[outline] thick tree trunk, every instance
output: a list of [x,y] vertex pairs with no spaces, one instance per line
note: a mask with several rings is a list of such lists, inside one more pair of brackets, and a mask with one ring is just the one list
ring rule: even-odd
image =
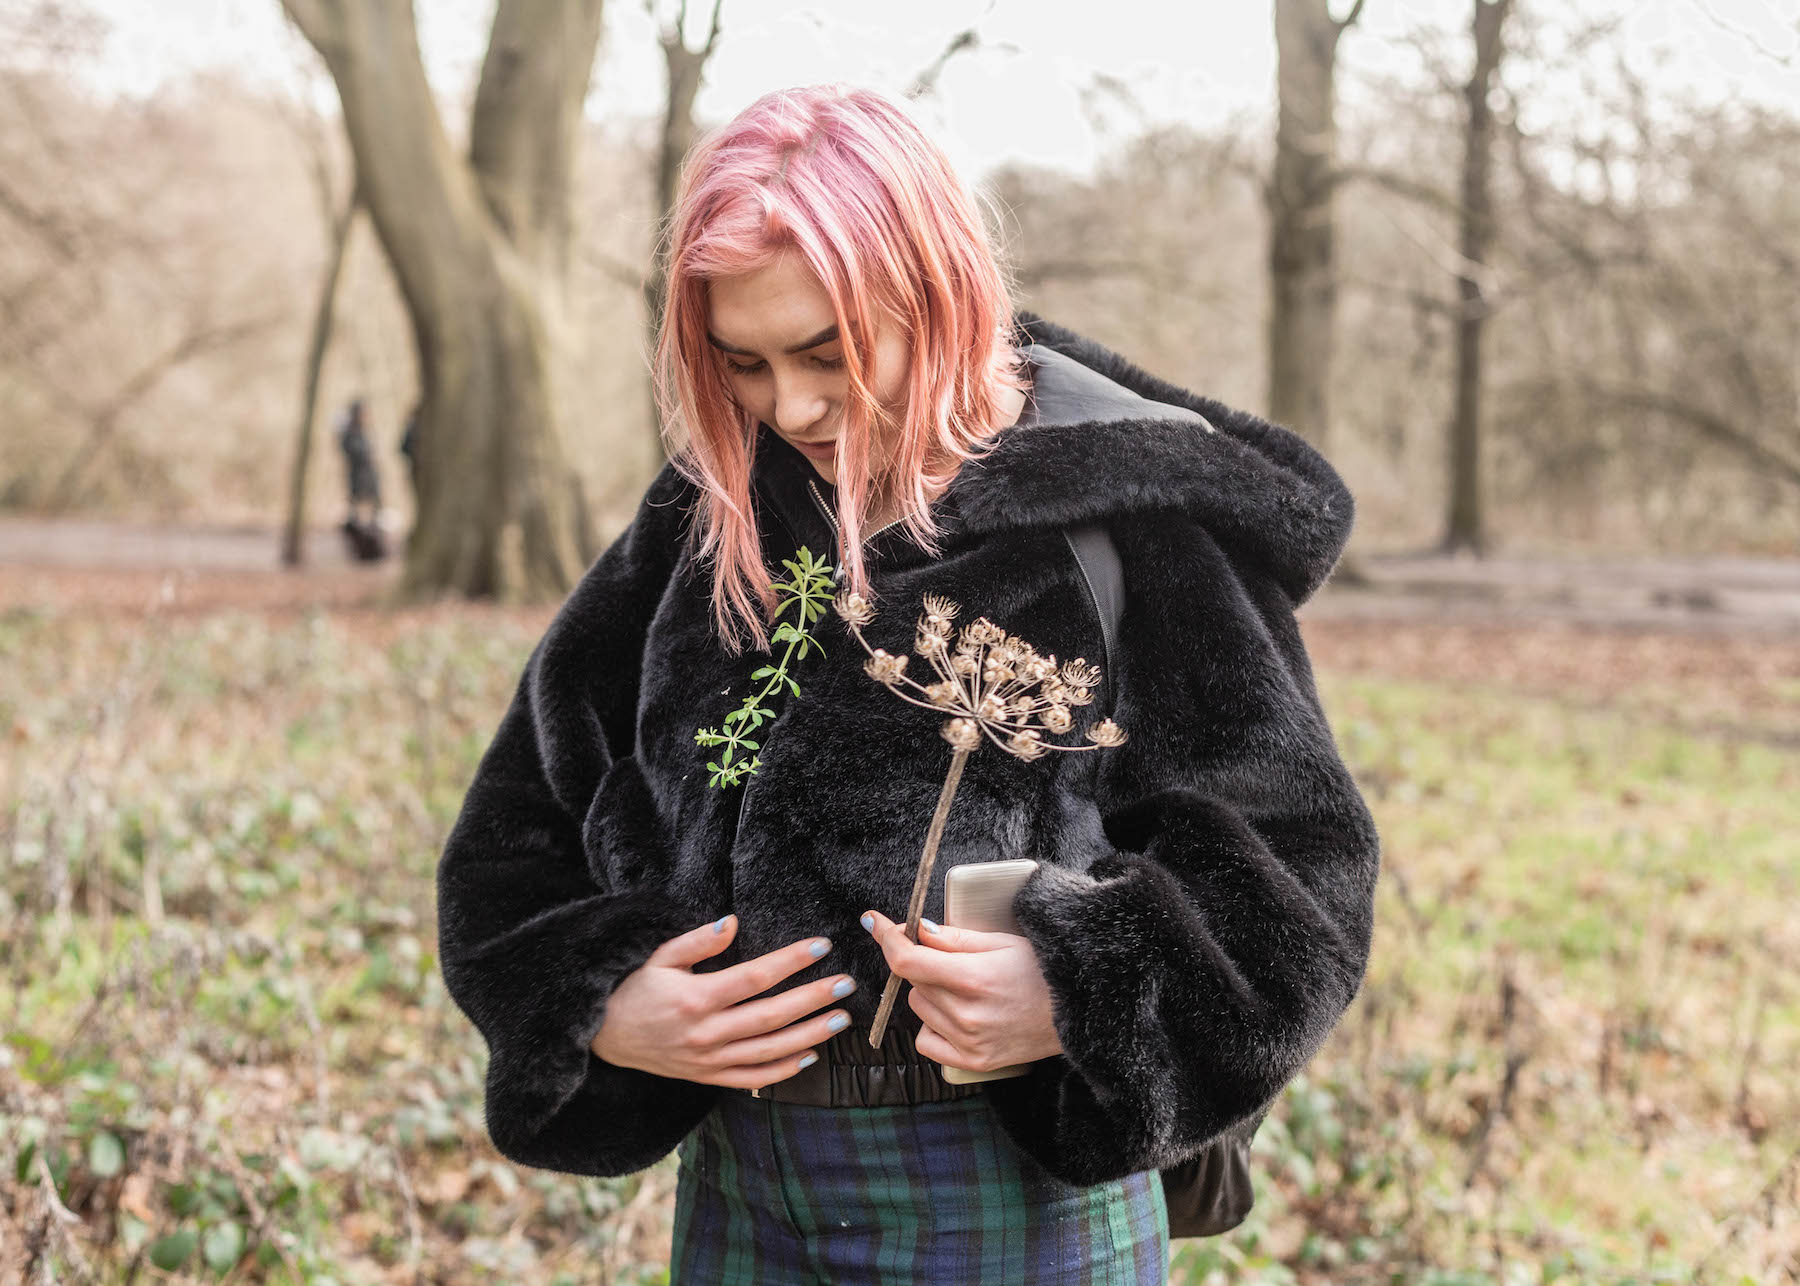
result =
[[356,213],[361,204],[361,191],[355,187],[342,213],[333,222],[330,256],[317,303],[303,391],[302,406],[289,485],[289,503],[281,551],[282,565],[295,568],[305,562],[304,539],[307,482],[317,414],[318,395],[324,361],[332,330],[337,290]]
[[1265,194],[1270,216],[1269,258],[1271,289],[1268,404],[1270,418],[1303,433],[1323,449],[1330,439],[1329,383],[1333,344],[1335,289],[1332,196],[1336,179],[1335,58],[1339,37],[1359,16],[1363,0],[1357,0],[1343,20],[1332,18],[1327,0],[1275,0],[1275,18],[1278,53],[1278,127],[1273,172]]
[[1493,122],[1488,100],[1492,79],[1503,55],[1502,27],[1512,0],[1474,0],[1475,66],[1464,91],[1467,111],[1464,166],[1462,180],[1461,251],[1464,267],[1457,280],[1462,307],[1458,323],[1455,403],[1450,438],[1450,488],[1443,551],[1485,552],[1486,542],[1481,494],[1480,448],[1481,345],[1488,309],[1477,274],[1488,258],[1494,237],[1494,218],[1490,189]]
[[565,327],[561,295],[568,250],[571,153],[600,28],[602,0],[500,0],[477,96],[468,163],[452,152],[423,71],[410,4],[365,4],[336,0],[282,0],[334,76],[373,227],[385,248],[412,320],[422,385],[416,448],[420,494],[417,524],[409,541],[401,593],[417,599],[449,592],[514,600],[557,598],[577,579],[594,550],[580,493],[561,441],[558,386]]

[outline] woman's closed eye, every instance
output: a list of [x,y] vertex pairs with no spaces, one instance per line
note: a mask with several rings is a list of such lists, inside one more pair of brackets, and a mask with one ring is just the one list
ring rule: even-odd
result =
[[[726,364],[729,370],[737,374],[746,375],[758,373],[766,364],[760,361],[750,365],[742,365],[728,360]],[[828,358],[815,356],[809,359],[820,369],[833,370],[843,367],[843,357]]]

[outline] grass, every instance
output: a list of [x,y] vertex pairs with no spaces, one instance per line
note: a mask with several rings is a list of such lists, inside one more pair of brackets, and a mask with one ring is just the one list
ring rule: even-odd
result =
[[[582,1179],[512,1167],[487,1145],[480,1107],[485,1049],[444,993],[434,958],[432,866],[466,783],[546,617],[463,609],[400,614],[132,616],[15,610],[0,618],[0,1033],[0,1280],[32,1270],[66,1281],[655,1282],[665,1278],[674,1160],[615,1181]],[[1175,1282],[1763,1282],[1800,1272],[1799,940],[1793,834],[1800,756],[1777,740],[1683,729],[1661,691],[1653,708],[1455,684],[1323,672],[1321,687],[1343,749],[1375,811],[1385,843],[1376,945],[1365,989],[1331,1042],[1258,1136],[1258,1209],[1228,1238],[1176,1244]]]

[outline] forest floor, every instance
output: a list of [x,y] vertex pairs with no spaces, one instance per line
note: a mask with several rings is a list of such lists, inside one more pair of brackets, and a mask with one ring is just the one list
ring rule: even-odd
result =
[[[1508,687],[1523,692],[1610,705],[1629,692],[1637,705],[1659,690],[1671,696],[1658,713],[1693,731],[1712,730],[1800,748],[1800,558],[1647,556],[1636,558],[1498,556],[1481,559],[1392,554],[1363,556],[1348,564],[1299,613],[1316,667],[1339,673]],[[414,622],[476,606],[390,608],[404,534],[389,533],[396,556],[374,564],[352,562],[335,527],[308,531],[305,568],[285,571],[276,565],[277,533],[262,527],[155,526],[95,520],[0,519],[0,609],[105,610],[168,617],[241,609],[279,616],[329,610],[371,643],[388,643]],[[512,620],[548,622],[553,606],[510,611]]]
[[[1593,557],[1504,554],[1479,559],[1422,554],[1354,554],[1304,612],[1309,621],[1406,622],[1457,625],[1540,623],[1708,634],[1747,633],[1775,637],[1800,635],[1800,558],[1689,556]],[[16,603],[130,605],[147,592],[162,596],[165,577],[175,577],[171,592],[189,608],[375,605],[390,587],[399,559],[377,564],[352,563],[337,528],[314,528],[307,533],[305,569],[289,572],[277,567],[278,534],[272,528],[137,524],[113,521],[0,517],[0,567],[6,568],[3,606]],[[389,534],[396,552],[403,546],[403,531]]]

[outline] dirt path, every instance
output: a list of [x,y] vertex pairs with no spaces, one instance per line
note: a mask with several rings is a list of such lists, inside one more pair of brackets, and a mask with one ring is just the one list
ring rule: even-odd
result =
[[[1457,560],[1393,556],[1360,559],[1364,584],[1334,581],[1301,611],[1302,627],[1319,671],[1492,684],[1604,703],[1654,704],[1678,722],[1743,732],[1758,739],[1800,746],[1800,560],[1699,558]],[[309,532],[305,571],[278,568],[276,534],[269,529],[162,527],[0,518],[0,610],[93,610],[180,616],[231,608],[285,614],[324,608],[344,615],[374,640],[396,634],[426,612],[508,610],[459,604],[397,611],[386,606],[399,562],[352,563],[335,528]],[[553,608],[513,609],[547,623]]]

